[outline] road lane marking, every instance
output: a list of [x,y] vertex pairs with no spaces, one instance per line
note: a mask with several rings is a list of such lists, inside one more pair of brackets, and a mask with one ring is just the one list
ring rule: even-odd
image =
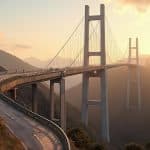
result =
[[41,133],[36,134],[32,135],[38,140],[41,145],[43,150],[54,150],[54,146],[52,142],[48,137]]

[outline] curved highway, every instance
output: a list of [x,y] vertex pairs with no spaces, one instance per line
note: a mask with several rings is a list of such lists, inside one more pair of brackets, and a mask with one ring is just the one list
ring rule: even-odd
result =
[[81,74],[85,72],[93,72],[94,74],[99,72],[100,70],[105,69],[115,68],[118,67],[127,66],[132,65],[130,66],[134,66],[136,65],[128,64],[111,64],[113,65],[100,66],[96,66],[80,67],[64,68],[56,70],[57,71],[46,70],[40,71],[42,70],[37,71],[21,73],[8,74],[0,75],[0,92],[5,92],[18,86],[21,86],[26,84],[30,84],[34,83],[39,82],[56,79],[63,77],[70,76],[78,74]]
[[1,116],[4,120],[7,126],[16,137],[23,142],[26,148],[32,150],[54,150],[58,147],[62,147],[62,146],[59,140],[55,134],[50,129],[46,128],[39,123],[28,117],[22,113],[18,111],[9,105],[5,102],[1,100],[0,101],[0,118]]
[[14,102],[14,101],[2,94],[0,94],[0,117],[2,117],[10,131],[22,142],[25,148],[25,149],[32,150],[70,150],[70,146],[69,141],[63,130],[54,123],[24,108],[20,105]]

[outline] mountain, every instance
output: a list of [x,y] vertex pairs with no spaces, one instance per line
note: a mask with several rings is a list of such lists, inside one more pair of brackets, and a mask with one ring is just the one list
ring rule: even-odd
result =
[[[108,71],[108,91],[109,109],[110,127],[111,143],[118,147],[116,148],[120,148],[120,145],[122,145],[129,142],[135,142],[142,143],[146,142],[150,140],[150,108],[149,110],[150,102],[149,100],[150,96],[150,91],[149,93],[150,86],[150,82],[149,78],[150,74],[150,66],[146,65],[141,67],[141,82],[142,104],[142,108],[141,112],[138,111],[136,105],[137,107],[137,95],[135,90],[137,86],[136,87],[135,76],[132,80],[131,86],[133,91],[130,98],[131,98],[132,109],[128,112],[125,107],[126,102],[127,72],[127,67],[118,68],[112,69]],[[89,106],[89,127],[94,138],[94,136],[95,136],[99,137],[100,121],[100,119],[101,121],[99,108],[95,106],[91,106],[90,108]],[[66,92],[66,97],[68,102],[75,107],[80,113],[81,109],[81,103],[82,85],[80,84],[70,89]],[[89,97],[89,99],[99,99],[100,91],[100,83],[99,79],[94,78],[90,80]],[[75,119],[76,118],[80,118],[81,117],[76,115]]]
[[33,57],[29,57],[23,60],[31,65],[36,66],[34,67],[44,68],[48,62],[47,61],[43,61],[37,58]]
[[2,50],[0,50],[0,66],[4,67],[4,68],[10,72],[13,72],[17,70],[18,71],[24,71],[22,70],[29,71],[37,69],[35,68],[37,67],[32,67],[34,66],[27,64],[29,63],[26,63],[20,59],[13,55],[6,52]]
[[[37,68],[32,66],[20,59],[15,56],[8,53],[2,50],[0,50],[0,70],[4,71],[4,67],[9,72],[13,72],[17,70],[18,71],[29,71],[36,70]],[[31,85],[27,85],[17,89],[17,99],[16,101],[21,104],[29,108],[31,108],[31,104],[32,100],[31,101],[32,95],[31,91],[32,93]],[[39,103],[39,112],[40,114],[45,116],[48,117],[48,104],[47,99],[49,99],[45,96],[45,92],[43,95],[43,89],[42,91],[44,85],[40,83],[38,83],[37,100]],[[7,95],[10,96],[10,94],[8,91]],[[41,87],[42,85],[42,89]]]
[[[38,68],[32,66],[20,59],[15,56],[8,53],[2,50],[0,50],[0,71],[2,71],[6,69],[10,72],[15,71],[22,71],[24,69],[25,71],[34,70]],[[38,104],[39,111],[38,112],[42,115],[46,117],[49,117],[49,89],[44,85],[46,84],[38,83],[38,88],[37,95],[36,95],[39,106]],[[31,85],[27,85],[17,89],[17,99],[16,101],[21,104],[29,108],[31,108],[31,103],[32,93]],[[72,114],[76,114],[76,110],[74,110],[70,104],[68,107],[69,111],[73,111],[69,115],[70,119],[71,118]],[[10,96],[10,94],[8,91],[7,95]],[[70,115],[71,114],[71,116]]]
[[61,57],[57,57],[54,62],[50,65],[48,67],[49,62],[53,59],[45,60],[41,60],[37,58],[33,57],[29,57],[29,58],[24,59],[24,61],[36,67],[45,68],[49,67],[60,68],[68,65],[72,63],[71,62],[74,60],[68,58],[68,59],[63,58]]

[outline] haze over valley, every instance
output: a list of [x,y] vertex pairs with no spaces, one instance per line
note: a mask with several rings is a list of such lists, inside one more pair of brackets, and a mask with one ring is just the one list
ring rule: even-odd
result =
[[11,1],[5,0],[0,2],[0,150],[101,150],[150,150],[150,84],[150,37],[149,33],[150,19],[150,0],[145,0],[68,0],[59,1],[43,0],[33,0],[29,1],[23,0],[15,0]]

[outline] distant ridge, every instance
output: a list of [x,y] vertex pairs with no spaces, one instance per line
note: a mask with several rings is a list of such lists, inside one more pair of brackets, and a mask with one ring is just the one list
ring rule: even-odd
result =
[[43,61],[37,58],[33,57],[27,57],[29,58],[25,58],[24,61],[36,67],[44,68],[48,63],[48,61]]
[[37,69],[38,68],[34,67],[31,65],[27,63],[13,55],[8,53],[3,50],[0,50],[0,66],[1,66],[10,72],[17,71],[15,70],[20,71],[24,71],[22,70],[26,71],[29,71]]
[[70,58],[67,58],[57,57],[53,63],[51,65],[47,66],[51,60],[52,58],[48,60],[41,60],[37,58],[33,57],[27,57],[29,58],[25,58],[24,61],[36,67],[44,68],[47,67],[52,67],[57,68],[58,66],[58,68],[62,67],[67,66],[73,62],[74,61]]

